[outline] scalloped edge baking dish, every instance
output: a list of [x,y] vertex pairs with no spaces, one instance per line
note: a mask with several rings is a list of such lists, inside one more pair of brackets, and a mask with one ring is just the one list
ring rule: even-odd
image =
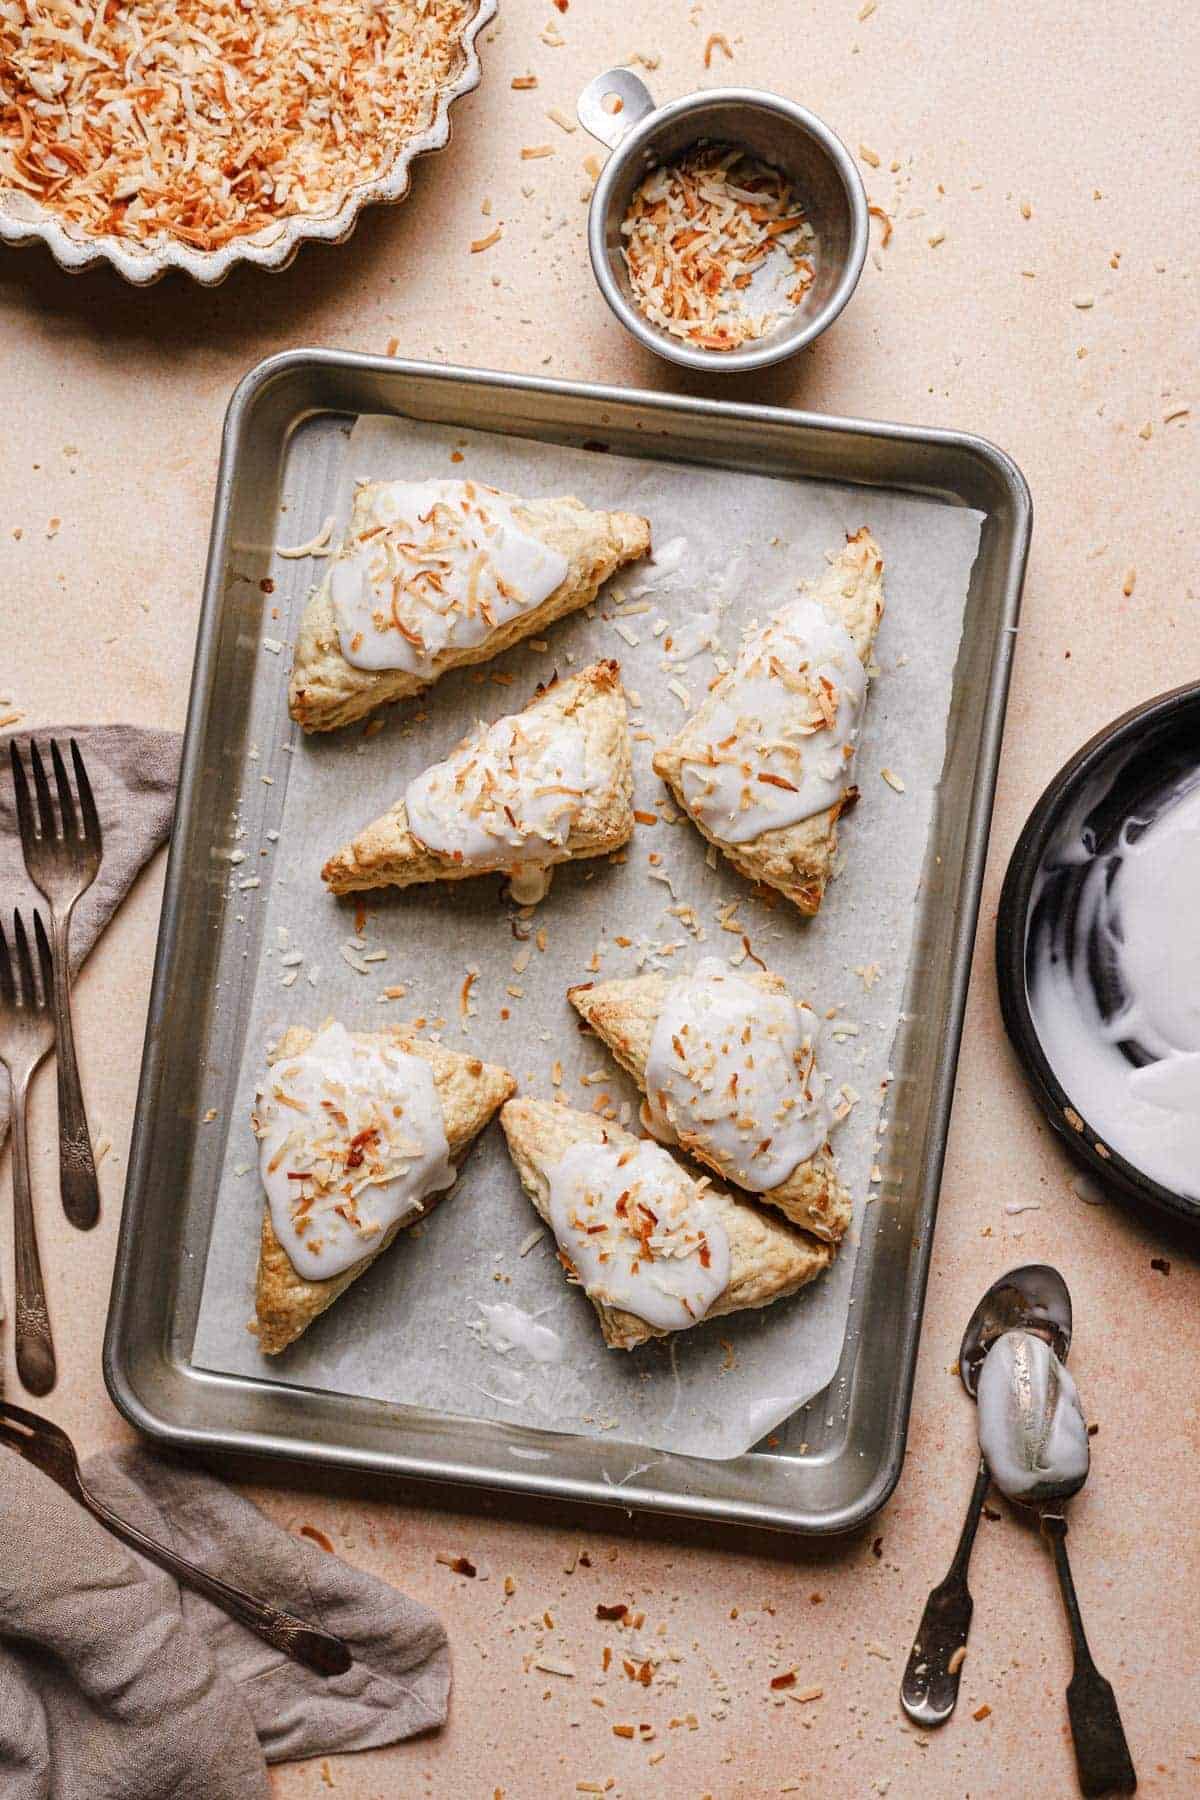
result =
[[496,16],[499,0],[478,0],[478,9],[461,36],[463,65],[457,77],[440,92],[433,120],[425,130],[405,142],[386,171],[349,191],[329,216],[298,215],[282,221],[269,232],[234,240],[217,251],[204,252],[170,242],[142,251],[115,237],[85,237],[68,232],[48,211],[17,192],[0,193],[0,241],[15,249],[44,243],[59,266],[68,273],[80,273],[107,262],[124,280],[137,287],[151,286],[175,268],[204,286],[219,286],[239,263],[251,264],[274,274],[288,268],[305,242],[339,244],[350,237],[366,205],[402,202],[411,186],[411,166],[416,157],[443,149],[451,137],[450,109],[455,101],[478,87],[483,73],[476,46],[478,35]]

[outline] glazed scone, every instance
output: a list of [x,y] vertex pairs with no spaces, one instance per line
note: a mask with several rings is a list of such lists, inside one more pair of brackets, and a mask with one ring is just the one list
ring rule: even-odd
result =
[[670,978],[663,972],[570,987],[569,1001],[648,1096],[641,1121],[662,1142],[676,1145],[724,1179],[780,1210],[793,1223],[836,1246],[851,1221],[851,1202],[827,1142],[832,1120],[824,1077],[815,1064],[820,1021],[810,1008],[794,1003],[782,978],[770,971],[742,973],[713,958],[704,958],[690,976]]
[[256,1331],[260,1350],[272,1356],[286,1348],[390,1245],[399,1230],[426,1216],[451,1185],[471,1143],[517,1086],[507,1070],[397,1030],[352,1034],[331,1020],[316,1032],[293,1026],[278,1044],[258,1091],[253,1121],[260,1148],[260,1168],[266,1193],[256,1287]]
[[656,752],[652,765],[703,834],[748,878],[777,888],[805,914],[817,913],[834,866],[839,815],[858,795],[849,777],[867,689],[867,667],[883,610],[883,559],[875,541],[865,526],[849,540],[814,586],[746,638],[734,667],[722,676],[673,740]]
[[334,893],[443,880],[460,880],[497,871],[509,874],[516,899],[529,904],[544,896],[554,864],[611,852],[627,842],[633,830],[631,754],[626,703],[616,662],[602,661],[539,692],[522,711],[476,729],[448,757],[411,781],[402,798],[325,863],[321,877]]
[[301,620],[289,690],[289,711],[307,732],[331,730],[362,717],[380,705],[419,693],[451,668],[483,662],[592,600],[605,579],[650,549],[650,523],[637,515],[591,511],[572,497],[523,500],[470,480],[363,482],[357,487],[348,531]]
[[766,1305],[796,1291],[828,1268],[834,1252],[827,1245],[692,1176],[661,1147],[588,1114],[532,1099],[515,1099],[502,1107],[501,1121],[524,1191],[555,1236],[567,1278],[580,1282],[597,1312],[605,1342],[611,1348],[628,1349],[715,1316]]

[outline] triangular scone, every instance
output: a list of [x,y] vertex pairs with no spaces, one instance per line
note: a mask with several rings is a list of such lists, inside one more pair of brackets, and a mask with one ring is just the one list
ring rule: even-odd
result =
[[323,880],[336,893],[441,880],[457,880],[499,871],[510,874],[517,899],[530,902],[544,896],[553,864],[611,852],[627,842],[633,830],[631,756],[626,704],[617,662],[603,661],[540,692],[522,711],[478,728],[458,745],[449,758],[418,775],[391,809],[338,851],[322,868]]
[[[713,1316],[766,1305],[799,1289],[829,1267],[833,1254],[829,1246],[695,1178],[662,1147],[585,1113],[522,1097],[505,1104],[500,1118],[524,1191],[558,1240],[560,1257],[570,1277],[581,1282],[597,1310],[606,1345],[626,1350]],[[642,1309],[657,1314],[657,1323],[628,1308],[631,1292]]]
[[778,1209],[793,1223],[836,1246],[851,1221],[851,1202],[826,1139],[832,1120],[815,1057],[819,1021],[808,1007],[796,1007],[782,978],[770,971],[745,973],[704,958],[692,976],[670,979],[663,972],[569,988],[569,1001],[649,1097],[642,1120],[661,1142],[674,1143],[723,1178]]
[[[446,1191],[473,1141],[517,1085],[505,1069],[400,1031],[350,1034],[328,1021],[317,1034],[304,1027],[290,1027],[276,1048],[256,1103],[255,1123],[262,1165],[275,1160],[269,1139],[272,1128],[291,1131],[291,1138],[278,1146],[276,1173],[290,1182],[283,1204],[308,1221],[305,1235],[339,1232],[369,1246],[363,1254],[331,1276],[301,1274],[276,1232],[270,1199],[264,1204],[256,1288],[257,1338],[262,1352],[275,1355],[296,1340],[391,1243],[399,1230],[426,1216]],[[377,1152],[383,1132],[412,1134],[399,1140],[401,1157],[425,1145],[429,1178],[405,1210],[372,1236],[371,1225],[378,1215],[370,1181]],[[383,1092],[374,1086],[370,1099],[346,1084],[346,1044],[355,1045],[364,1057],[381,1059],[388,1081],[401,1083]],[[407,1058],[419,1059],[432,1077],[423,1095],[404,1081]],[[308,1092],[321,1119],[316,1133],[306,1127],[312,1113],[295,1098]],[[306,1076],[322,1046],[319,1083],[306,1088]],[[422,1133],[421,1101],[435,1109],[428,1131]],[[359,1192],[345,1199],[336,1190],[347,1182]],[[317,1189],[320,1197],[305,1210],[305,1200]]]
[[747,637],[733,669],[724,674],[674,739],[655,753],[652,764],[700,830],[745,876],[781,890],[805,915],[817,913],[834,865],[839,815],[858,795],[850,779],[853,753],[866,696],[866,670],[883,608],[883,558],[867,527],[855,533],[812,588]]
[[325,731],[347,724],[385,703],[416,694],[454,667],[483,662],[593,599],[606,578],[650,549],[650,523],[637,515],[591,511],[572,497],[523,500],[470,480],[362,482],[356,490],[350,524],[323,582],[306,607],[298,636],[289,691],[289,711],[306,731]]

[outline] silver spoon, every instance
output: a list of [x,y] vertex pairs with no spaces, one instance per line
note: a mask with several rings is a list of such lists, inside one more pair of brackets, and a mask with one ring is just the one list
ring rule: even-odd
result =
[[[926,1730],[946,1723],[955,1708],[974,1604],[967,1581],[970,1556],[992,1476],[982,1456],[960,1536],[948,1573],[929,1594],[903,1677],[899,1696],[906,1715]],[[993,1283],[977,1305],[966,1328],[959,1353],[959,1373],[968,1394],[975,1399],[980,1368],[995,1339],[1012,1328],[1023,1327],[1044,1336],[1061,1360],[1066,1361],[1072,1334],[1072,1308],[1069,1292],[1061,1275],[1049,1265],[1034,1264],[1016,1268]]]

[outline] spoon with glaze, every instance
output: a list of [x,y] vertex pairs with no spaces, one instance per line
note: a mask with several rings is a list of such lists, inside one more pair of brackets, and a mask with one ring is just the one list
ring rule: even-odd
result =
[[1075,1384],[1049,1344],[1041,1336],[1020,1328],[1005,1333],[991,1348],[977,1385],[980,1444],[996,1486],[1015,1504],[1036,1513],[1052,1553],[1071,1635],[1074,1664],[1067,1700],[1080,1786],[1084,1796],[1134,1793],[1137,1782],[1112,1685],[1097,1670],[1086,1639],[1066,1550],[1067,1523],[1061,1504],[1085,1485],[1090,1465],[1088,1430]]
[[[986,1460],[981,1456],[964,1523],[948,1573],[929,1595],[906,1666],[900,1690],[901,1703],[908,1717],[925,1730],[944,1724],[955,1709],[973,1609],[968,1582],[969,1563],[978,1525],[992,1479]],[[991,1347],[1005,1332],[1021,1327],[1044,1337],[1060,1360],[1065,1361],[1072,1337],[1072,1304],[1063,1276],[1049,1265],[1035,1264],[1016,1268],[994,1282],[981,1299],[968,1322],[959,1352],[959,1375],[968,1394],[975,1399],[981,1367]]]

